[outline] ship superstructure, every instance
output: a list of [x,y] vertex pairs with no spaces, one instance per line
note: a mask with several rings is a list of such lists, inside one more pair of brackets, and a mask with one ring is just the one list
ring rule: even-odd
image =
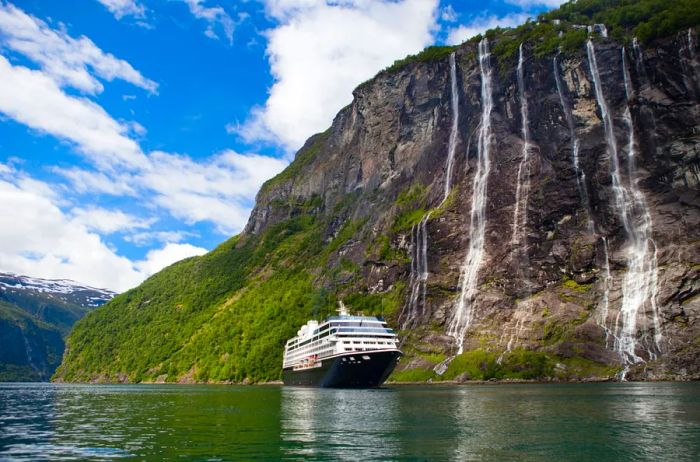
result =
[[290,385],[304,385],[328,387],[371,387],[381,385],[393,370],[401,355],[397,335],[382,318],[372,316],[350,315],[342,302],[339,315],[330,317],[321,322],[311,320],[299,329],[297,336],[287,341],[283,359],[283,373],[284,383]]

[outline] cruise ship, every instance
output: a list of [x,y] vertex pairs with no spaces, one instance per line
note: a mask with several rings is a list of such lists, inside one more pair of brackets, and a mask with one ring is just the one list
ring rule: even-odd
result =
[[350,315],[341,301],[338,316],[332,316],[321,322],[310,320],[298,331],[297,336],[287,341],[283,359],[283,380],[285,385],[349,388],[364,388],[380,386],[393,371],[402,354],[399,348],[397,334],[379,317]]

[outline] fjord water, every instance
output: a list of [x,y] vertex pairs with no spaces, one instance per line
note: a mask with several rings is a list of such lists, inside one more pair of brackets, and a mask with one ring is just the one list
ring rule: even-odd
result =
[[273,386],[93,385],[0,384],[0,460],[156,460],[181,458],[185,460],[563,460],[623,461],[628,460],[697,460],[700,453],[700,383],[612,383],[604,384],[540,385],[393,386],[371,390],[308,389]]

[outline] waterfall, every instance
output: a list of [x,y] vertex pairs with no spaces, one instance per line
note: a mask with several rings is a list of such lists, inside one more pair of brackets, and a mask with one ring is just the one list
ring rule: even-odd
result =
[[[628,169],[628,185],[623,184],[618,155],[618,149],[614,134],[614,128],[611,114],[604,96],[596,59],[595,50],[592,40],[587,41],[587,54],[597,102],[601,113],[608,153],[611,161],[611,174],[616,210],[625,229],[627,240],[626,255],[627,269],[622,286],[622,305],[613,329],[615,339],[614,350],[619,353],[625,367],[644,360],[637,355],[637,317],[644,308],[650,308],[655,324],[655,350],[660,351],[661,334],[656,301],[656,292],[657,268],[655,246],[652,236],[652,221],[643,193],[638,188],[636,176],[636,150],[635,133],[629,107],[626,103],[623,117],[628,133],[627,155]],[[624,51],[623,47],[623,66],[625,66]]]
[[444,193],[442,203],[446,200],[450,192],[451,186],[451,181],[458,134],[459,110],[459,97],[456,74],[456,62],[454,51],[450,56],[451,97],[452,111],[452,124],[448,147],[448,153],[445,170]]
[[[525,92],[523,47],[522,42],[519,47],[519,59],[517,69],[517,80],[520,103],[522,145],[522,155],[518,170],[514,214],[512,227],[511,244],[514,246],[520,244],[521,252],[527,255],[526,229],[527,223],[527,207],[529,195],[530,183],[530,168],[529,161],[530,141],[529,120],[527,98]],[[522,242],[519,242],[518,235],[522,236]]]
[[419,314],[419,300],[422,301],[422,306],[425,307],[425,301],[426,283],[428,276],[427,253],[427,223],[431,214],[427,213],[418,224],[413,226],[411,232],[411,273],[409,281],[410,294],[402,316],[403,321],[400,326],[404,329],[410,327]]
[[[413,227],[411,233],[411,251],[412,257],[409,284],[410,294],[401,316],[403,320],[400,326],[404,329],[410,326],[417,318],[419,314],[419,299],[424,309],[426,305],[426,285],[429,274],[428,267],[428,239],[427,224],[430,218],[432,210],[424,215],[418,225]],[[454,159],[458,135],[459,96],[457,84],[455,52],[449,56],[450,68],[452,119],[451,130],[448,145],[448,153],[446,162],[444,194],[441,204],[445,202],[450,192]]]
[[24,330],[20,328],[20,334],[23,340],[25,346],[25,350],[30,367],[36,372],[40,372],[40,369],[33,359],[34,353],[30,343],[25,334]]
[[644,59],[643,52],[636,37],[634,37],[632,41],[635,58],[635,63],[637,74],[643,78],[644,82],[648,82],[648,77],[644,65]]
[[628,102],[634,99],[634,90],[632,86],[630,74],[626,64],[626,57],[625,48],[622,46],[621,63],[622,63],[623,79],[625,91],[626,98]]
[[458,355],[463,352],[464,336],[471,322],[473,303],[477,288],[479,270],[484,256],[487,186],[490,167],[490,154],[492,138],[491,127],[491,114],[493,106],[492,89],[492,70],[490,64],[490,56],[488,39],[484,38],[479,44],[479,60],[482,84],[481,89],[481,98],[482,110],[478,138],[477,166],[472,185],[472,198],[469,231],[469,245],[466,257],[462,266],[459,284],[460,288],[460,295],[455,311],[448,327],[448,334],[455,339],[458,349]]
[[587,226],[589,232],[593,233],[595,228],[591,209],[589,196],[587,188],[585,172],[580,168],[579,161],[579,156],[580,142],[576,135],[574,122],[571,110],[564,96],[563,90],[563,86],[560,75],[556,56],[553,59],[553,68],[557,90],[559,95],[561,105],[570,133],[572,156],[572,162],[574,166],[577,183],[578,192],[581,199],[585,206],[588,217]]
[[695,46],[695,45],[692,32],[694,30],[690,27],[687,32],[688,49],[689,53],[690,59],[694,61],[696,59]]
[[606,237],[602,238],[604,257],[604,264],[603,268],[604,272],[604,289],[601,309],[599,310],[598,325],[603,328],[605,334],[606,344],[606,348],[609,348],[609,341],[612,334],[607,324],[607,320],[609,312],[610,292],[612,285],[612,277],[610,269],[610,264],[608,243]]

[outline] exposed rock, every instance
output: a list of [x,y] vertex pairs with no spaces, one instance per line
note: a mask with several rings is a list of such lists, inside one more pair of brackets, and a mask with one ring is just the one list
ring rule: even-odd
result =
[[[580,166],[585,178],[594,230],[589,227],[589,210],[581,196],[572,159],[571,135],[557,89],[551,59],[535,58],[526,43],[524,64],[532,141],[524,261],[507,241],[512,224],[522,143],[515,63],[491,57],[494,72],[492,162],[488,185],[485,257],[479,272],[479,292],[473,303],[473,321],[466,334],[465,347],[501,351],[518,347],[569,357],[580,357],[617,368],[625,364],[609,334],[619,326],[625,276],[629,266],[629,237],[615,201],[611,174],[612,164],[588,59],[583,55],[559,59],[564,97],[570,107]],[[460,119],[451,200],[441,205],[451,116],[449,60],[426,63],[414,63],[397,72],[384,74],[354,91],[354,102],[337,115],[330,130],[309,140],[305,150],[318,143],[316,152],[295,176],[270,182],[260,192],[245,233],[255,234],[293,213],[288,204],[320,198],[320,214],[339,214],[339,222],[362,221],[363,227],[337,254],[361,266],[361,276],[350,289],[379,294],[409,279],[410,262],[380,257],[372,248],[374,238],[387,235],[392,250],[411,254],[412,229],[391,229],[402,209],[396,205],[399,194],[419,185],[422,193],[412,207],[435,210],[426,226],[429,241],[427,295],[412,331],[404,333],[409,345],[431,344],[448,356],[456,347],[445,334],[460,288],[460,270],[468,247],[470,211],[477,152],[476,134],[481,114],[481,79],[475,43],[467,43],[456,50]],[[697,73],[693,73],[688,55],[676,51],[687,44],[681,37],[666,40],[639,55],[625,55],[633,96],[626,98],[621,46],[608,38],[594,44],[602,87],[610,112],[624,182],[635,182],[648,205],[656,260],[655,312],[650,298],[639,309],[634,337],[638,359],[628,374],[633,378],[688,377],[698,374],[700,296],[700,110]],[[630,178],[627,157],[629,134],[624,117],[628,106],[636,141],[636,170]],[[403,368],[428,367],[417,357],[404,362]],[[606,296],[608,315],[601,321]],[[329,284],[321,275],[318,284]]]

